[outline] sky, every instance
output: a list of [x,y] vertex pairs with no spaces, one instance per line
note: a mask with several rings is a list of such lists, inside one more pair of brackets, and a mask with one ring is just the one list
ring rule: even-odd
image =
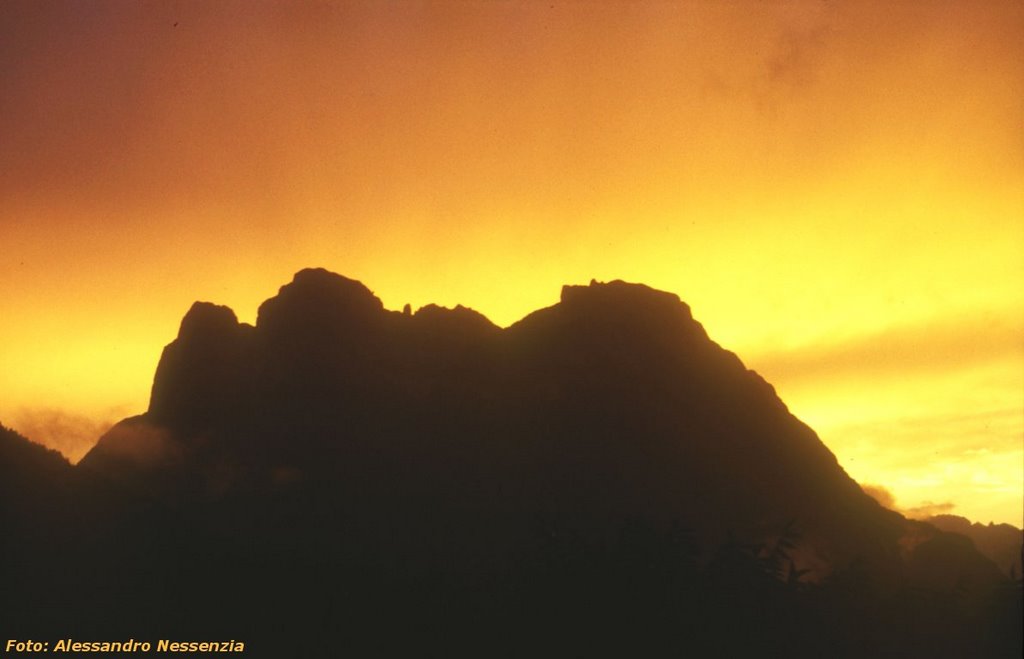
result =
[[900,509],[949,511],[982,522],[1024,522],[1024,29],[1024,2],[448,2],[61,2],[5,0],[0,15],[0,421],[78,460],[110,423],[145,410],[156,363],[193,300],[227,304],[245,321],[299,269],[317,265],[365,282],[389,307],[464,304],[504,326],[557,300],[562,285],[623,278],[679,294],[714,339],[771,382],[793,413],[813,427],[854,479],[890,491]]

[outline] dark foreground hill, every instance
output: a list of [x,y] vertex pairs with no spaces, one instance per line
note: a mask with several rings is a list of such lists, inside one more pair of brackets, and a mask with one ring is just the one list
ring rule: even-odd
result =
[[[576,656],[1013,656],[1020,649],[1020,589],[964,539],[888,511],[862,492],[811,430],[791,415],[767,383],[711,340],[676,296],[621,282],[564,288],[561,302],[503,330],[469,309],[428,306],[414,313],[388,312],[364,285],[322,270],[305,270],[260,308],[256,327],[239,323],[230,309],[197,302],[158,366],[148,412],[116,425],[76,467],[26,460],[4,467],[30,482],[56,482],[56,487],[12,492],[13,509],[38,510],[10,542],[25,565],[38,547],[48,561],[76,567],[63,581],[40,576],[42,596],[27,582],[5,595],[13,629],[56,637],[68,635],[244,639],[255,656],[421,655]],[[16,607],[21,596],[35,597],[33,608]]]

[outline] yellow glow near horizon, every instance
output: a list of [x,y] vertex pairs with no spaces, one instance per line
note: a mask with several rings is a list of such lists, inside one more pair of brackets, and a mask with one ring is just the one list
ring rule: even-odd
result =
[[1022,524],[1024,477],[1020,472],[1024,414],[1024,192],[1024,8],[1018,2],[794,3],[449,3],[409,6],[374,3],[67,4],[0,4],[0,42],[6,94],[0,102],[0,317],[0,420],[77,457],[100,425],[145,410],[155,364],[194,299],[230,305],[243,321],[253,322],[258,305],[302,267],[322,266],[365,282],[391,309],[432,303],[471,306],[503,326],[557,300],[561,284],[621,278],[678,293],[715,339],[772,382],[793,411],[816,429],[854,478],[890,488],[903,508],[953,501],[955,514]]

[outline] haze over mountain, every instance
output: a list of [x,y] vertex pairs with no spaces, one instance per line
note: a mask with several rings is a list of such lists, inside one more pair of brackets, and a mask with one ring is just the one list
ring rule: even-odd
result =
[[618,281],[563,288],[560,302],[503,329],[464,307],[390,311],[361,283],[321,269],[308,269],[261,305],[255,326],[239,323],[230,308],[195,303],[159,361],[148,411],[114,426],[75,467],[7,432],[1,437],[12,477],[4,494],[21,526],[10,540],[16,565],[87,564],[61,587],[37,590],[27,579],[6,596],[8,607],[29,591],[37,604],[14,613],[14,629],[62,635],[72,627],[90,634],[225,634],[289,656],[324,653],[342,634],[353,647],[502,655],[662,653],[689,651],[701,656],[757,651],[805,656],[1013,656],[1020,648],[1020,589],[964,538],[886,510],[854,483],[811,429],[792,416],[769,384],[709,338],[676,295]]

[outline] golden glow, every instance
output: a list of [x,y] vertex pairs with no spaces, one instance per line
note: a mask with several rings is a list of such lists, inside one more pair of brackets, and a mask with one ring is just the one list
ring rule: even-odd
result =
[[794,412],[815,428],[855,478],[889,487],[902,507],[951,501],[968,518],[1022,523],[1024,491],[1020,466],[1024,425],[1024,194],[1024,8],[1019,2],[751,3],[277,3],[0,5],[0,58],[6,87],[0,106],[0,419],[74,455],[48,418],[80,418],[86,426],[144,410],[159,353],[194,298],[226,304],[251,323],[258,305],[303,266],[322,266],[366,282],[390,308],[431,303],[471,305],[503,326],[557,299],[560,284],[619,277],[679,293],[714,338],[772,381]]

